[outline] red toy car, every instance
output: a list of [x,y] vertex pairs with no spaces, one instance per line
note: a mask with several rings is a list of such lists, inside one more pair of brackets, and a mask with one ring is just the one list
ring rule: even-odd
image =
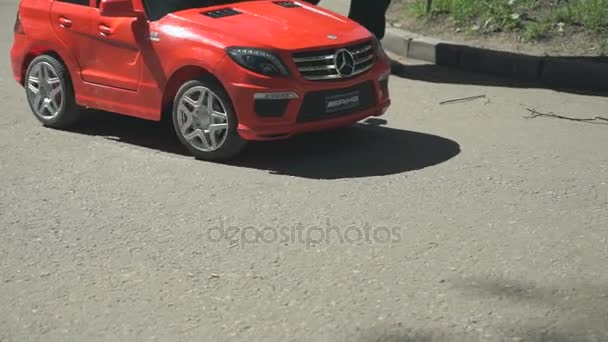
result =
[[365,28],[343,16],[305,2],[260,0],[21,0],[14,28],[14,42],[11,52],[12,69],[16,80],[24,86],[29,104],[36,118],[48,127],[65,128],[80,119],[83,108],[91,108],[158,121],[164,117],[171,118],[179,139],[195,157],[208,160],[228,159],[237,155],[248,141],[282,139],[301,133],[345,126],[365,118],[384,114],[390,105],[388,86],[390,63],[380,44]]

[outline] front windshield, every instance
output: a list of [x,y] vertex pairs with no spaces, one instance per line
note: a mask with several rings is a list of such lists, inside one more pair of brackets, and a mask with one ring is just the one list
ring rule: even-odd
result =
[[149,19],[153,21],[161,18],[170,13],[188,9],[208,7],[208,6],[228,4],[232,3],[248,1],[253,1],[251,0],[145,0],[145,6]]

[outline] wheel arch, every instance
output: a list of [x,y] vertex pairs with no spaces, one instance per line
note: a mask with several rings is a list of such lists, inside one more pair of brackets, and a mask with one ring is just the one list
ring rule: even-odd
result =
[[21,85],[25,87],[25,77],[28,68],[32,61],[37,57],[43,55],[47,55],[51,56],[55,58],[64,65],[68,72],[68,76],[70,77],[70,81],[73,82],[72,74],[70,66],[66,61],[61,55],[61,54],[47,45],[38,45],[32,47],[25,56],[21,68]]
[[198,65],[184,65],[173,72],[169,78],[163,91],[161,120],[163,121],[170,120],[172,114],[174,99],[180,88],[185,82],[196,79],[208,79],[215,82],[225,90],[225,88],[219,78],[218,78],[206,68]]

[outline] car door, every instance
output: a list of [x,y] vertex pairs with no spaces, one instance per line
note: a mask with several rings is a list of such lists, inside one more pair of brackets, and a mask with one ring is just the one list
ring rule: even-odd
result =
[[91,47],[91,42],[87,37],[92,16],[94,14],[95,8],[91,6],[90,0],[54,0],[51,5],[50,10],[50,18],[53,29],[58,38],[64,46],[65,50],[69,51],[82,71],[82,65],[88,54],[88,51]]
[[140,78],[141,59],[139,46],[135,34],[139,31],[135,29],[137,18],[105,17],[100,14],[99,8],[100,0],[94,0],[94,9],[89,26],[92,45],[83,66],[82,78],[86,82],[126,90],[134,91],[138,89]]

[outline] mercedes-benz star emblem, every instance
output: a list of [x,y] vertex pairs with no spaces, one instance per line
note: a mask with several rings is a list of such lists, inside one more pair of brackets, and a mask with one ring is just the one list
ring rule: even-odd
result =
[[353,55],[349,51],[345,49],[341,49],[336,53],[334,62],[338,73],[341,76],[346,77],[350,76],[354,73],[355,69],[355,61]]

